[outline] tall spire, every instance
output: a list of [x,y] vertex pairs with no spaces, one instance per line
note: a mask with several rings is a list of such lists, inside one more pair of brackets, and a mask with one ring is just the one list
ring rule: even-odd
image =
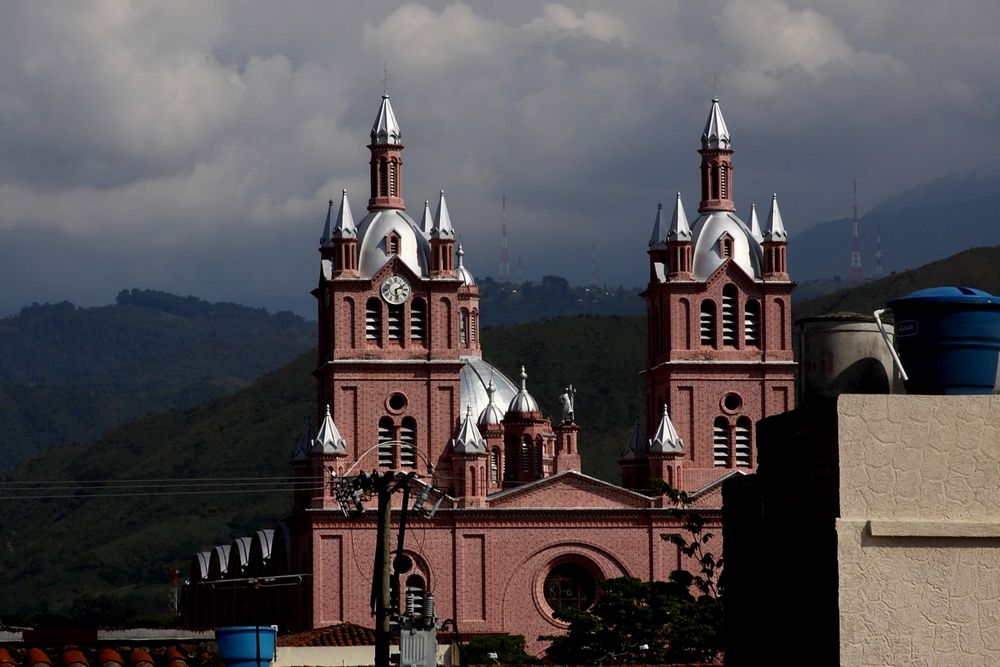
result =
[[437,208],[429,235],[431,250],[431,277],[454,277],[454,249],[455,235],[450,218],[444,192],[442,189]]
[[331,235],[331,224],[333,201],[331,198],[328,202],[328,210],[325,221],[323,232],[320,241],[321,246],[325,246],[329,243]]
[[336,426],[332,418],[329,403],[326,406],[326,413],[319,430],[313,442],[312,452],[322,454],[346,454],[347,450],[346,443]]
[[732,153],[731,136],[722,114],[718,97],[713,97],[709,115],[701,137],[701,148],[698,152],[702,155],[701,168],[701,201],[699,207],[701,213],[720,211],[735,212],[732,196]]
[[763,279],[768,280],[788,281],[787,266],[787,246],[788,236],[779,211],[776,194],[773,194],[768,220],[763,235],[762,247],[764,255],[764,264]]
[[431,231],[434,225],[434,218],[430,210],[429,200],[425,200],[424,205],[424,210],[420,225],[421,231],[428,237],[430,237]]
[[729,131],[722,114],[718,97],[713,97],[710,112],[701,139],[703,149],[731,149],[731,137]]
[[402,134],[389,99],[388,91],[383,94],[381,104],[370,134],[371,143],[376,145],[397,144],[402,144]]

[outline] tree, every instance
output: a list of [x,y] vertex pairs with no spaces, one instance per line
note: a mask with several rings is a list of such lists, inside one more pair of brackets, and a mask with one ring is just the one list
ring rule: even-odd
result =
[[599,599],[588,609],[562,611],[555,616],[571,624],[566,635],[544,638],[552,641],[547,653],[549,658],[562,664],[597,664],[694,662],[718,659],[722,647],[723,599],[716,581],[723,561],[706,549],[713,534],[705,531],[705,522],[699,513],[690,511],[691,499],[683,492],[658,481],[657,488],[675,502],[675,514],[684,519],[687,536],[675,535],[670,538],[697,566],[696,572],[676,569],[666,581],[641,581],[630,576],[602,581]]

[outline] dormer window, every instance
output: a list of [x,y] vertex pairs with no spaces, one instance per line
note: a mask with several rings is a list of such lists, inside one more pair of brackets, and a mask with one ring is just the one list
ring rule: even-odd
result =
[[389,255],[398,255],[400,251],[400,237],[394,232],[387,235],[385,241],[386,253]]
[[724,259],[730,258],[733,256],[734,248],[734,241],[732,236],[726,233],[719,238],[719,250],[720,256]]

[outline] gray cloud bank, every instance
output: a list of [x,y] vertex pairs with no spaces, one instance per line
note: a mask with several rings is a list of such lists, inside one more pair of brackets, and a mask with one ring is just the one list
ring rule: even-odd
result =
[[481,276],[497,274],[501,195],[506,195],[512,261],[520,256],[526,279],[557,272],[578,283],[588,280],[592,245],[598,248],[598,280],[612,284],[640,284],[646,275],[644,248],[656,205],[680,189],[690,212],[697,206],[698,140],[717,73],[718,89],[736,148],[734,192],[741,212],[777,191],[791,232],[850,211],[850,182],[857,175],[863,208],[919,182],[992,162],[1000,139],[997,111],[1000,94],[1000,5],[993,0],[954,3],[853,0],[822,4],[787,0],[718,0],[709,2],[521,3],[130,3],[5,3],[0,11],[0,314],[32,301],[70,299],[82,304],[107,303],[121,287],[155,288],[308,313],[325,202],[346,187],[357,215],[367,199],[367,133],[376,111],[384,63],[390,68],[390,90],[406,143],[406,198],[412,213],[443,187],[472,270]]

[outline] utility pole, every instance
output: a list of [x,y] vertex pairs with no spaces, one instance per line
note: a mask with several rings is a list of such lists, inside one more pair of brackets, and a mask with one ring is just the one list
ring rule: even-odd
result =
[[376,619],[375,632],[375,667],[390,667],[390,641],[391,637],[390,618],[391,603],[390,562],[388,556],[391,551],[391,499],[395,484],[394,474],[384,473],[377,484],[378,509],[377,524],[377,540],[374,571],[375,615]]

